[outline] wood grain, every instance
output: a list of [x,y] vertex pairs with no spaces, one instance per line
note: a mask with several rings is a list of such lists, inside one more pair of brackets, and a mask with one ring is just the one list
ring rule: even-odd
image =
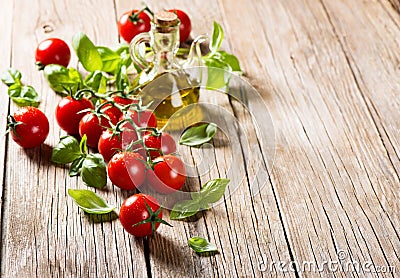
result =
[[[223,0],[227,21],[238,24],[228,24],[232,29],[242,31],[240,35],[229,38],[241,57],[252,52],[256,58],[244,61],[248,76],[258,76],[260,80],[251,79],[269,104],[277,133],[277,152],[272,175],[273,185],[276,189],[283,216],[284,225],[289,234],[289,248],[293,250],[294,259],[300,262],[310,260],[317,262],[335,258],[338,250],[345,250],[354,260],[370,260],[376,265],[398,265],[398,193],[399,179],[390,157],[382,141],[369,109],[364,99],[367,92],[358,86],[340,42],[342,38],[348,42],[352,36],[361,44],[360,37],[376,37],[378,33],[367,35],[371,30],[359,23],[354,15],[368,10],[381,12],[380,3],[364,3],[344,1],[329,2],[329,6],[337,7],[330,15],[325,6],[314,1],[286,1],[272,6],[265,2],[237,3],[234,7]],[[362,68],[372,74],[379,71],[371,71],[371,67],[380,62],[373,59],[382,53],[377,52],[372,56],[359,45],[357,49],[360,54],[354,62],[358,64],[368,61],[369,65]],[[253,37],[260,29],[264,32],[258,35],[257,48],[241,39],[246,33]],[[387,28],[398,37],[398,26],[387,24],[383,27],[378,20],[374,24],[377,29]],[[249,17],[244,23],[235,12],[238,8],[243,15],[257,10],[257,16]],[[347,33],[336,35],[330,17],[342,28],[348,27]],[[391,39],[385,42],[387,49],[395,49],[397,44]],[[391,82],[370,82],[376,84],[399,84],[395,81],[398,76],[392,75]],[[398,133],[399,123],[393,119],[389,122]],[[372,15],[359,16],[371,20]],[[394,105],[393,114],[399,113]],[[391,61],[385,54],[385,62]],[[392,94],[398,98],[398,90]],[[376,101],[387,99],[375,97]],[[260,76],[260,67],[265,74]],[[345,20],[355,20],[345,24]]]
[[[5,180],[5,174],[7,155],[7,137],[4,135],[6,131],[7,116],[9,111],[9,102],[7,92],[7,87],[1,83],[0,86],[0,137],[1,135],[0,144],[0,159],[1,163],[0,172],[0,224],[0,240],[1,238],[0,247],[0,275],[5,274],[3,259],[5,257],[6,247],[6,243],[4,240],[3,213],[7,205],[7,194]],[[5,14],[2,21],[3,26],[2,39],[0,45],[0,69],[3,70],[11,66],[12,62],[11,54],[12,46],[12,15],[13,3],[11,1],[2,4],[2,14]]]
[[[42,96],[41,108],[49,118],[51,127],[50,136],[40,148],[25,151],[8,139],[0,140],[0,160],[4,162],[0,173],[1,277],[258,277],[262,276],[331,277],[364,276],[397,277],[400,270],[400,180],[400,97],[399,52],[400,24],[398,1],[329,0],[247,1],[147,1],[152,10],[179,8],[191,15],[193,27],[192,36],[211,32],[213,20],[222,24],[226,37],[223,48],[235,54],[241,62],[245,77],[257,91],[243,95],[247,108],[236,99],[220,93],[203,91],[201,102],[219,106],[225,112],[218,118],[220,130],[212,142],[211,156],[204,158],[201,150],[180,147],[179,151],[186,162],[193,165],[200,177],[189,179],[185,189],[196,190],[207,181],[234,172],[228,193],[220,204],[188,221],[170,221],[175,227],[162,226],[154,237],[144,240],[135,238],[124,232],[118,221],[88,216],[81,212],[67,195],[67,188],[86,188],[79,179],[69,177],[67,167],[56,166],[49,162],[52,148],[64,133],[58,129],[54,116],[54,108],[59,99],[48,87],[41,73],[35,69],[33,52],[38,42],[47,37],[60,37],[69,42],[75,32],[84,31],[96,44],[114,46],[118,40],[116,20],[126,10],[140,7],[140,3],[125,1],[61,1],[35,0],[28,5],[20,1],[3,3],[0,12],[3,29],[0,47],[0,69],[12,66],[21,70],[24,83],[33,85]],[[370,273],[365,268],[357,272],[331,271],[326,267],[317,272],[302,271],[301,262],[310,262],[319,267],[326,261],[337,261],[340,254],[346,256],[339,263],[343,267],[350,261],[361,263],[370,262],[373,268],[394,266],[396,273]],[[203,236],[216,245],[221,253],[211,257],[197,256],[186,244],[191,236]],[[117,207],[133,192],[121,192],[109,183],[107,189],[96,192]],[[0,132],[4,131],[6,113],[16,109],[3,92],[0,96]],[[298,262],[293,270],[284,272],[278,264]],[[252,116],[271,116],[273,127],[265,117],[257,122]],[[260,133],[257,127],[268,128],[268,134]],[[74,55],[70,66],[77,66],[77,59]],[[264,99],[261,104],[255,94]]]
[[[84,215],[67,195],[67,188],[86,188],[79,179],[69,177],[67,168],[56,166],[50,163],[51,147],[56,144],[63,133],[59,130],[54,118],[54,108],[59,99],[48,87],[41,73],[37,71],[33,61],[34,50],[38,42],[47,37],[60,37],[69,42],[76,31],[84,31],[97,44],[114,44],[117,40],[117,35],[113,2],[107,1],[97,1],[93,3],[74,1],[55,3],[44,1],[36,1],[27,6],[25,2],[15,2],[13,13],[19,14],[13,22],[13,28],[20,31],[14,33],[12,45],[13,54],[12,65],[22,71],[26,83],[34,86],[42,96],[41,108],[49,118],[51,128],[50,135],[42,147],[30,150],[23,150],[13,143],[9,142],[6,169],[7,202],[4,212],[4,237],[2,242],[6,244],[2,263],[6,277],[14,276],[23,277],[37,276],[42,277],[67,276],[84,277],[107,276],[113,277],[146,276],[146,269],[141,240],[137,240],[126,235],[118,222],[95,223],[96,219]],[[112,190],[97,192],[110,202],[120,206],[124,193]],[[110,18],[111,24],[104,24],[105,18]],[[77,60],[75,56],[71,64],[76,67]],[[32,20],[20,20],[21,16]],[[50,29],[50,33],[43,32]]]

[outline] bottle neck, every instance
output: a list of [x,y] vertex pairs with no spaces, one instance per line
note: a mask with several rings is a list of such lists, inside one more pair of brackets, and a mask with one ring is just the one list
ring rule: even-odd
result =
[[155,57],[154,58],[154,66],[159,68],[158,71],[162,71],[163,70],[168,71],[173,70],[179,68],[178,64],[175,59],[176,52],[178,51],[179,45],[179,23],[175,26],[170,27],[167,29],[161,29],[157,24],[152,23],[151,43]]

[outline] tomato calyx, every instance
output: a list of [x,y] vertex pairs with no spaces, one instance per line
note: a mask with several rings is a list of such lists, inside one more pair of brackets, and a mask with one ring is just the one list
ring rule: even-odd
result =
[[172,227],[174,227],[166,221],[158,217],[158,216],[162,209],[161,205],[158,210],[154,212],[153,211],[149,205],[146,200],[144,200],[146,207],[147,211],[148,209],[149,216],[148,218],[133,225],[132,224],[133,227],[148,223],[151,223],[152,230],[152,234],[150,235],[153,235],[156,229],[156,223],[164,224],[169,226]]
[[69,95],[70,95],[72,99],[76,100],[80,100],[88,95],[87,93],[89,93],[89,98],[94,97],[98,97],[96,93],[96,92],[92,91],[94,90],[88,89],[87,88],[85,89],[77,90],[76,93],[74,93],[71,91],[69,91]]
[[7,127],[6,134],[9,134],[7,133],[12,132],[16,137],[21,138],[16,131],[16,127],[19,125],[24,124],[23,122],[16,121],[14,117],[12,115],[8,115],[7,120]]
[[38,71],[40,71],[44,70],[45,66],[44,64],[40,62],[36,62],[35,64],[36,64]]
[[113,139],[115,137],[117,137],[119,141],[121,139],[121,135],[124,131],[128,131],[124,128],[125,123],[129,121],[129,119],[124,119],[120,121],[115,125],[114,124],[110,122],[110,128],[106,128],[112,132],[111,138],[109,139]]
[[133,10],[130,16],[129,15],[129,20],[135,25],[136,25],[139,23],[145,22],[140,18],[139,17],[141,13],[146,11],[152,16],[154,16],[154,12],[147,7],[149,6],[145,6],[145,7],[135,13]]
[[[112,124],[109,115],[106,114],[105,111],[115,105],[116,104],[112,101],[107,101],[103,103],[102,102],[99,106],[98,104],[95,109],[85,109],[80,111],[79,113],[86,113],[88,112],[92,114],[97,117],[97,118],[100,124],[101,123],[101,119],[104,118],[111,124]],[[111,106],[106,106],[110,104],[113,106]],[[103,127],[106,129],[109,127]]]

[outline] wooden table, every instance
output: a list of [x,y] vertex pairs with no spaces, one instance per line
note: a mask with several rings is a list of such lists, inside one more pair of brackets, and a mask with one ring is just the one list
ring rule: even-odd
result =
[[[54,120],[54,108],[60,97],[50,90],[41,72],[37,71],[34,62],[34,50],[39,41],[49,37],[60,37],[69,42],[74,32],[83,31],[98,44],[112,46],[118,42],[116,19],[123,11],[140,6],[139,1],[16,1],[3,1],[0,9],[1,27],[0,68],[14,67],[22,71],[24,83],[33,85],[42,97],[41,109],[48,115],[51,127],[50,135],[42,147],[29,150],[20,149],[7,135],[0,140],[1,179],[1,274],[5,277],[147,277],[205,277],[298,276],[313,277],[366,276],[395,277],[400,275],[400,182],[400,21],[399,0],[356,0],[210,1],[147,1],[153,10],[176,7],[187,11],[192,17],[194,35],[210,32],[214,20],[221,23],[226,33],[224,48],[238,56],[247,79],[263,98],[273,123],[274,135],[273,165],[267,161],[256,168],[245,167],[249,154],[241,151],[242,144],[231,146],[218,137],[213,141],[217,165],[201,181],[224,176],[229,166],[229,154],[238,154],[239,168],[246,169],[245,182],[220,205],[204,213],[195,222],[173,221],[174,228],[161,227],[155,236],[147,240],[137,239],[125,233],[118,220],[99,223],[81,212],[67,195],[67,188],[86,188],[80,179],[68,177],[68,168],[53,165],[49,160],[52,148],[63,134]],[[243,125],[245,132],[236,132],[237,139],[249,138],[250,146],[256,146],[253,159],[266,159],[265,147],[257,147],[262,138],[257,138],[250,116],[241,105],[224,95],[208,99],[232,112]],[[197,235],[204,236],[217,245],[220,254],[209,257],[197,256],[187,245],[187,239]],[[6,115],[16,110],[16,106],[8,100],[5,86],[1,84],[0,107],[1,134],[5,132]],[[110,182],[106,190],[96,192],[110,202],[119,206],[130,193],[114,189]],[[259,184],[267,183],[258,194],[252,195],[250,190],[254,176]],[[349,261],[359,263],[359,271],[345,271]],[[196,160],[199,153],[194,150],[183,154]],[[78,66],[75,56],[70,65]]]

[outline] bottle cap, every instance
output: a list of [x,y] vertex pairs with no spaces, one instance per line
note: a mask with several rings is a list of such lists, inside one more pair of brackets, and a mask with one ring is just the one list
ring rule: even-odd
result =
[[164,11],[163,11],[156,13],[154,16],[154,22],[157,26],[157,27],[161,29],[160,31],[162,31],[166,32],[169,28],[170,27],[174,27],[178,24],[179,20],[176,14],[172,12]]

